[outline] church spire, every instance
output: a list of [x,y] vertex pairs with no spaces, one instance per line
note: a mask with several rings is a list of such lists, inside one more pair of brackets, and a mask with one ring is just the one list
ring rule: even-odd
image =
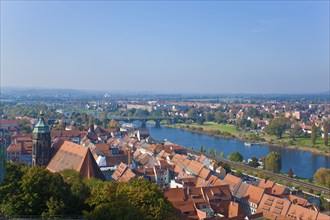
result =
[[32,165],[46,166],[48,163],[50,159],[50,151],[51,141],[50,130],[49,126],[45,121],[43,112],[41,110],[39,119],[33,130],[33,137],[32,158]]

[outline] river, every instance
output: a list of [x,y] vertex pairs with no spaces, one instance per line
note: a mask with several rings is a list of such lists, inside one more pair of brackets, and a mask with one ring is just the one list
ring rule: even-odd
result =
[[153,138],[161,140],[167,139],[169,141],[186,147],[193,148],[199,151],[201,145],[208,149],[217,149],[219,155],[223,151],[226,157],[237,150],[242,155],[245,161],[254,156],[258,158],[265,157],[272,151],[276,151],[281,155],[282,161],[282,173],[287,173],[290,167],[293,169],[295,175],[304,178],[312,178],[316,170],[321,167],[330,168],[330,159],[329,157],[305,151],[275,147],[265,145],[261,146],[252,146],[248,147],[243,144],[245,143],[237,139],[228,139],[212,137],[207,135],[194,133],[176,128],[171,128],[162,126],[161,128],[156,128],[153,124],[148,124],[147,126]]

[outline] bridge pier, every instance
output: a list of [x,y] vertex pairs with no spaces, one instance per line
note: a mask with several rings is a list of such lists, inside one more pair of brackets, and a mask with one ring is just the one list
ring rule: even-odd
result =
[[146,123],[147,125],[146,120],[142,120],[141,123],[142,121],[141,128],[145,129],[147,126],[146,127]]
[[161,127],[160,124],[160,120],[155,120],[155,126],[156,128],[160,128]]

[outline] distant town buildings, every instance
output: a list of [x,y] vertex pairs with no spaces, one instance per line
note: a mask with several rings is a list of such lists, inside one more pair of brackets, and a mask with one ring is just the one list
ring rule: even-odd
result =
[[[236,176],[232,171],[228,173],[223,165],[205,155],[198,155],[190,152],[184,147],[164,141],[158,141],[152,138],[147,128],[139,129],[128,122],[120,127],[105,128],[91,123],[80,130],[76,129],[77,124],[66,125],[64,129],[55,130],[50,127],[42,114],[35,124],[33,119],[10,120],[4,119],[0,120],[0,133],[9,137],[9,143],[0,145],[0,171],[4,170],[5,164],[2,160],[5,156],[4,150],[6,149],[8,162],[22,162],[28,165],[41,166],[52,172],[59,172],[66,169],[72,169],[78,172],[85,178],[95,178],[107,181],[129,182],[135,178],[143,178],[158,185],[164,193],[182,219],[259,219],[324,220],[330,217],[318,211],[318,206],[305,199],[292,194],[289,188],[269,180],[255,178],[248,181]],[[235,123],[239,120],[244,120],[255,124],[254,130],[263,130],[274,118],[283,117],[295,120],[297,126],[306,134],[310,134],[312,122],[320,128],[328,117],[327,112],[330,106],[321,106],[322,111],[316,111],[314,105],[307,109],[289,108],[281,103],[274,102],[262,104],[239,104],[224,106],[212,103],[184,102],[163,102],[151,101],[147,103],[121,103],[127,109],[138,109],[150,112],[156,109],[162,109],[166,117],[179,118],[183,120],[189,118],[188,109],[193,106],[199,111],[195,112],[200,118],[208,113],[218,111],[218,117],[226,123]],[[26,120],[33,128],[32,134],[20,134],[20,126],[21,120]],[[87,103],[86,108],[102,111],[106,106],[99,102]]]

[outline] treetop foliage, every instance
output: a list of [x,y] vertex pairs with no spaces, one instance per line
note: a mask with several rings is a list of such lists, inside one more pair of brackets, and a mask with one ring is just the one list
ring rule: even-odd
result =
[[69,217],[74,218],[83,216],[88,219],[176,219],[174,208],[169,201],[165,198],[161,189],[156,185],[143,179],[135,179],[130,183],[106,182],[94,179],[83,179],[80,174],[73,170],[65,170],[58,173],[52,173],[41,167],[28,167],[21,164],[7,163],[7,175],[3,183],[0,187],[0,216],[11,217],[27,216],[34,217]]
[[243,161],[243,157],[239,152],[235,151],[235,152],[228,156],[228,157],[230,160],[235,162],[239,162]]
[[282,168],[282,164],[281,157],[279,153],[272,151],[274,152],[269,153],[266,158],[266,169],[271,172],[278,173],[280,172]]

